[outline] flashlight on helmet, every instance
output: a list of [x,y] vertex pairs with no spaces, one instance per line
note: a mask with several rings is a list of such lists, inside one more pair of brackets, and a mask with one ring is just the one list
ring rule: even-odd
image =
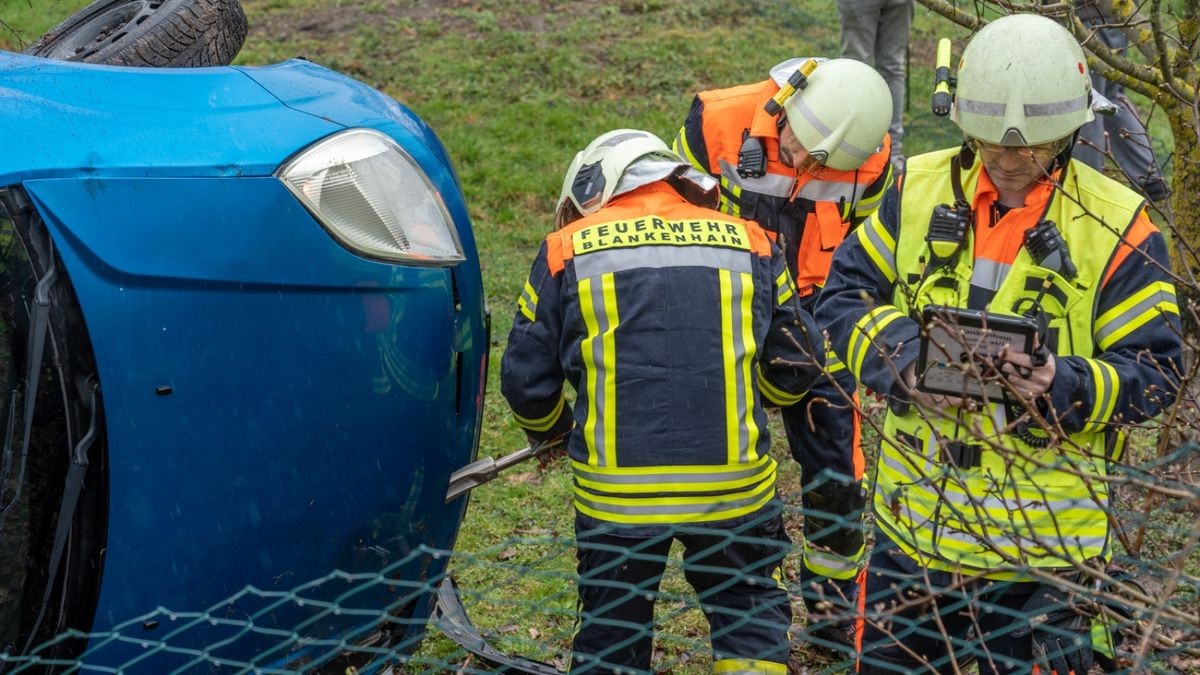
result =
[[788,78],[788,82],[764,105],[764,110],[771,115],[777,115],[782,112],[784,103],[796,92],[806,87],[808,78],[818,65],[816,60],[810,58]]
[[932,111],[935,115],[944,117],[949,114],[952,99],[950,91],[950,87],[955,83],[950,74],[951,56],[951,41],[947,38],[941,38],[938,43],[936,55],[934,85],[932,97]]

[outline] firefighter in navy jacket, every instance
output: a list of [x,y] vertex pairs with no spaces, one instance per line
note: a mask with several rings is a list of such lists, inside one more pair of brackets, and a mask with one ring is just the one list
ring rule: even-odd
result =
[[[775,66],[765,81],[699,93],[672,147],[699,169],[720,179],[720,211],[757,222],[779,239],[806,310],[811,311],[828,272],[834,250],[852,228],[877,209],[892,180],[888,131],[892,99],[884,81],[869,65],[848,59],[792,59]],[[862,476],[864,468],[858,416],[848,397],[855,395],[856,383],[838,360],[828,358],[828,378],[821,381],[799,403],[781,410],[791,452],[803,470],[804,541],[801,572],[802,592],[814,637],[848,645],[853,635],[851,620],[856,577],[864,557]]]
[[[744,672],[786,673],[790,604],[777,572],[789,545],[783,526],[763,398],[781,405],[796,401],[820,374],[826,347],[809,314],[802,310],[782,254],[758,225],[696,204],[715,203],[715,182],[684,163],[660,139],[644,131],[618,130],[600,136],[576,157],[566,176],[557,214],[557,228],[542,243],[521,297],[502,364],[502,391],[532,442],[569,432],[568,452],[573,473],[580,578],[580,627],[574,641],[572,673],[650,667],[654,594],[673,538],[684,543],[686,576],[705,602],[717,667]],[[565,400],[565,381],[577,392],[572,406]]]
[[[1143,197],[1070,157],[1077,130],[1091,119],[1090,85],[1083,53],[1071,34],[1048,17],[1017,14],[994,20],[972,38],[961,58],[952,118],[967,138],[963,146],[910,158],[902,184],[886,196],[882,207],[839,247],[816,310],[838,355],[866,386],[892,400],[884,424],[873,499],[878,530],[865,581],[861,672],[957,671],[946,650],[950,643],[979,658],[981,671],[1055,673],[1088,673],[1096,652],[1111,659],[1111,644],[1065,601],[1061,578],[1080,585],[1110,556],[1108,463],[1119,458],[1123,425],[1142,422],[1171,403],[1178,387],[1181,349],[1179,313],[1164,237],[1147,218]],[[1034,350],[1013,349],[974,367],[973,381],[989,380],[1000,390],[976,400],[957,390],[917,387],[917,380],[943,366],[918,366],[921,344],[935,344],[935,328],[984,310],[997,321],[1031,320]],[[1014,615],[1039,628],[1012,631]],[[914,597],[938,598],[932,605],[910,602]]]

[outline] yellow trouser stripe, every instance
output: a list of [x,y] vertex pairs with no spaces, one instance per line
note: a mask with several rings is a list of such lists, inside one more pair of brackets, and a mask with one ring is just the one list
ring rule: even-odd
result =
[[863,560],[866,551],[865,544],[859,548],[857,552],[848,557],[811,546],[806,538],[803,544],[803,565],[808,569],[818,575],[834,579],[845,580],[853,578],[858,573],[859,563]]
[[558,419],[565,405],[565,393],[560,390],[560,395],[557,403],[552,411],[542,418],[526,418],[514,413],[514,417],[520,426],[524,429],[537,432],[543,432],[549,430]]
[[788,672],[785,664],[753,659],[722,659],[713,662],[713,672],[718,673],[732,675],[784,675]]

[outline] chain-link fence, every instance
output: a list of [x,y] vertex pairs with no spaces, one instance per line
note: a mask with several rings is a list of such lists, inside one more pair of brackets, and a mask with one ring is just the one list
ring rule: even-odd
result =
[[[605,671],[643,636],[654,635],[651,668],[663,673],[711,672],[714,660],[742,659],[790,662],[791,672],[844,672],[853,670],[858,653],[870,672],[914,672],[911,666],[888,668],[897,655],[917,656],[925,672],[1030,672],[1037,661],[1052,665],[1085,647],[1105,672],[1200,672],[1198,496],[1194,480],[1198,447],[1186,443],[1164,452],[1136,445],[1105,481],[1112,535],[1107,560],[1047,568],[1018,564],[973,573],[907,564],[920,556],[875,553],[872,590],[858,605],[822,595],[802,583],[796,546],[782,563],[781,575],[768,568],[723,569],[706,564],[704,556],[725,548],[765,543],[752,521],[738,535],[715,529],[715,539],[695,539],[704,531],[690,528],[632,541],[624,548],[607,546],[610,561],[621,567],[658,560],[666,567],[664,577],[630,584],[594,566],[583,581],[608,590],[609,610],[619,610],[630,599],[656,599],[654,621],[642,626],[615,611],[613,639],[598,655]],[[393,672],[485,672],[505,668],[545,673],[567,669],[577,617],[576,541],[569,530],[508,537],[475,551],[437,551],[424,548],[374,574],[332,573],[282,592],[247,588],[207,608],[157,608],[96,633],[67,632],[23,655],[0,656],[6,672],[190,673]],[[781,480],[784,524],[797,541],[801,518],[796,485]],[[868,543],[904,553],[892,540],[906,541],[868,516]],[[863,650],[830,639],[826,626],[855,621]],[[761,654],[720,651],[731,644],[755,644],[787,629],[789,645],[764,644]],[[448,555],[457,590],[443,574],[415,580],[413,570],[438,569]],[[1018,542],[1031,561],[1048,543],[1030,539]],[[999,532],[981,543],[1002,549],[1015,535]],[[730,591],[757,593],[747,605],[731,599]],[[792,615],[788,626],[779,624],[779,597]],[[699,595],[688,584],[706,572]],[[1013,509],[1010,523],[1022,522],[1020,509]]]

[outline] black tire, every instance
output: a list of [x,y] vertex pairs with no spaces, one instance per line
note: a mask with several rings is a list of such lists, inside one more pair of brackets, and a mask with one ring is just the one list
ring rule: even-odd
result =
[[240,50],[247,33],[246,18],[238,0],[96,0],[48,32],[26,50],[27,54],[55,59],[114,65],[150,67],[192,67],[229,65]]
[[[28,386],[30,310],[36,282],[52,264],[59,274],[49,293],[50,311],[26,463],[13,456],[7,481],[0,485],[0,508],[12,505],[0,526],[0,650],[19,656],[29,644],[35,648],[70,627],[87,633],[91,628],[99,595],[107,530],[108,494],[108,458],[102,398],[90,395],[97,371],[87,329],[69,278],[42,222],[19,188],[0,190],[0,418],[0,439],[12,424],[14,455],[20,454],[24,426],[23,409]],[[72,452],[91,429],[97,434],[87,451],[87,467],[58,570],[51,574],[49,568]],[[86,641],[66,640],[38,654],[46,658],[75,658]],[[47,586],[52,588],[43,614]]]

